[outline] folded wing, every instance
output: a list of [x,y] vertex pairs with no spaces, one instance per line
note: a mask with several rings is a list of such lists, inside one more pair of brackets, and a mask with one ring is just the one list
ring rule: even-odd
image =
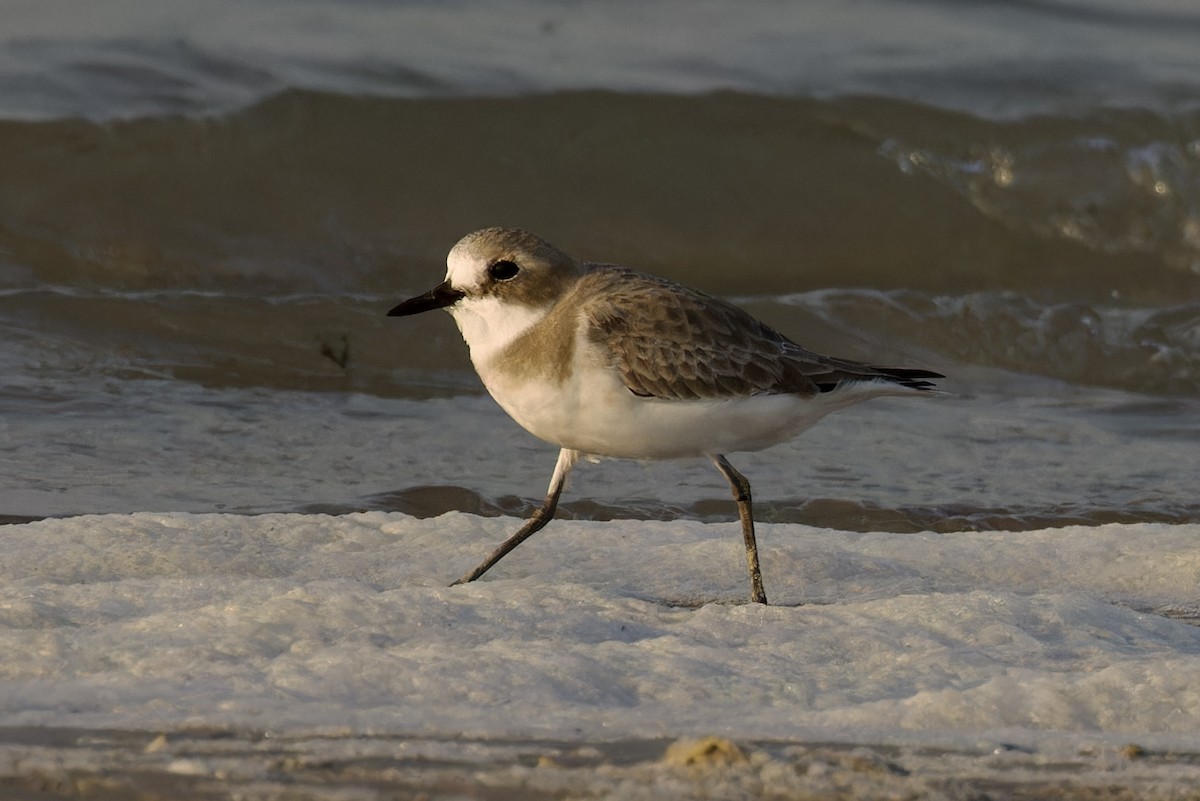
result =
[[667,280],[620,267],[597,265],[583,278],[578,288],[588,296],[582,306],[590,338],[606,352],[626,387],[638,396],[677,400],[716,399],[775,394],[813,395],[831,391],[848,382],[882,382],[915,390],[929,390],[940,374],[920,369],[885,368],[829,357],[804,349],[734,305]]

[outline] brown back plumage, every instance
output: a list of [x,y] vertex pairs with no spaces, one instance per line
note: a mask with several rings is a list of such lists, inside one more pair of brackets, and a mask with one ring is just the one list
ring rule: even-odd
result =
[[665,399],[714,399],[776,394],[817,395],[849,382],[879,381],[917,390],[933,389],[930,379],[943,377],[937,373],[918,369],[884,368],[824,356],[804,349],[732,304],[667,280],[622,267],[592,264],[570,294],[583,293],[582,315],[589,321],[592,340],[608,352],[626,387],[636,395]]

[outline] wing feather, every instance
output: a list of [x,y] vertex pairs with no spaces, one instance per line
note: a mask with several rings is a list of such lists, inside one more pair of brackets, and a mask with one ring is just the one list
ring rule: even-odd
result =
[[577,285],[590,338],[605,352],[625,385],[634,395],[673,400],[716,399],[775,394],[815,395],[851,381],[883,381],[914,389],[930,389],[933,385],[926,379],[943,377],[930,371],[899,368],[884,368],[828,357],[806,350],[732,304],[664,279],[613,265],[588,265],[589,271]]

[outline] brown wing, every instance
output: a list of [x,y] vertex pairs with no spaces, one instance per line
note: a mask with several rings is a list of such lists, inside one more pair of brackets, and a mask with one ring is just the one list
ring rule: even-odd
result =
[[919,390],[933,386],[923,378],[942,377],[929,371],[882,368],[822,356],[799,346],[734,305],[672,282],[621,267],[594,265],[578,286],[587,297],[583,304],[592,340],[606,350],[628,389],[636,395],[667,399],[713,399],[772,394],[814,395],[832,389],[845,381],[884,380]]

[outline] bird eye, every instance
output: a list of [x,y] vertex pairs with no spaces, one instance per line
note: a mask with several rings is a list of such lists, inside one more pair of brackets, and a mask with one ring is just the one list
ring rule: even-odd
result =
[[511,279],[519,272],[519,268],[517,264],[509,260],[500,260],[491,264],[488,268],[488,274],[494,280],[502,281]]

